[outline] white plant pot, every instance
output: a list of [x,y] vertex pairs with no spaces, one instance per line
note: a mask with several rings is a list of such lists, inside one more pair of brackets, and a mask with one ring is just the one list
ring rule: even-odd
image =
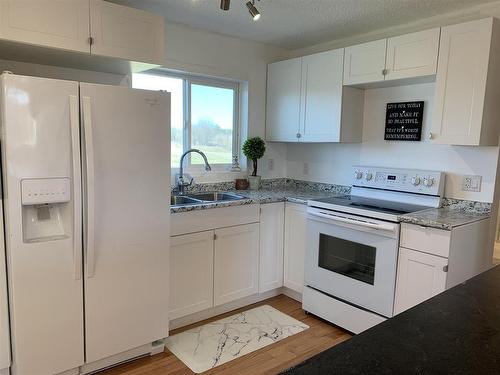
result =
[[248,176],[249,185],[249,189],[252,190],[259,190],[260,186],[261,178],[261,176]]

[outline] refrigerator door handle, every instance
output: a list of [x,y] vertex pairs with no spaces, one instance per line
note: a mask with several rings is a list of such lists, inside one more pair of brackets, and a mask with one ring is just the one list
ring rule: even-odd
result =
[[83,96],[82,99],[83,121],[85,145],[86,184],[86,233],[85,237],[86,257],[86,273],[88,279],[94,277],[95,269],[95,253],[94,210],[95,201],[94,182],[94,155],[92,129],[91,108],[91,98]]
[[80,280],[82,277],[82,266],[83,266],[81,242],[82,237],[81,198],[81,168],[80,145],[79,108],[78,97],[75,95],[70,95],[69,98],[70,123],[71,137],[72,162],[73,178],[73,250],[74,276],[75,280]]

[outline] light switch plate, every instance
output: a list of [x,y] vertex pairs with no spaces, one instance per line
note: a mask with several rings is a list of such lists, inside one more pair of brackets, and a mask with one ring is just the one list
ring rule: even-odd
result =
[[462,191],[480,192],[481,188],[482,176],[474,175],[465,175],[463,176],[462,187]]

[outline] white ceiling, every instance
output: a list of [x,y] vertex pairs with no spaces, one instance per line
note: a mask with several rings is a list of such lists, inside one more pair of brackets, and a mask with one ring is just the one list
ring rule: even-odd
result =
[[484,3],[491,2],[491,0],[264,0],[255,2],[262,15],[261,19],[256,22],[251,19],[245,5],[246,0],[231,0],[231,9],[226,12],[219,9],[220,0],[109,0],[114,2],[147,10],[164,15],[168,21],[184,24],[194,27],[256,41],[271,44],[290,49],[300,48],[319,43],[363,33],[374,30],[398,25]]

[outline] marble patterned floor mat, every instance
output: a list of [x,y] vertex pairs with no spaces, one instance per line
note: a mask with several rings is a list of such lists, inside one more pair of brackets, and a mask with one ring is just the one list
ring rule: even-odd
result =
[[166,347],[195,373],[200,373],[223,364],[308,329],[307,325],[291,317],[268,305],[264,305],[179,333],[166,339]]

